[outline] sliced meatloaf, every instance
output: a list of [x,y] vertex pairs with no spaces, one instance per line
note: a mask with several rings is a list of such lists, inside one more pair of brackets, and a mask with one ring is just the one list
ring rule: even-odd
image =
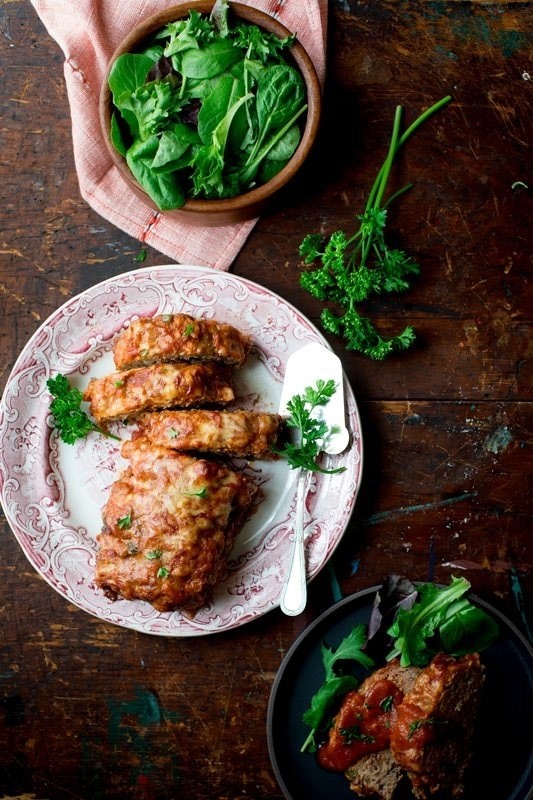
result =
[[329,731],[328,740],[318,751],[318,763],[325,768],[336,771],[344,771],[363,756],[387,749],[389,745],[390,731],[396,719],[396,708],[402,701],[406,690],[411,687],[419,670],[415,668],[401,668],[398,661],[394,661],[377,670],[364,680],[358,689],[350,692],[346,695]]
[[153,316],[132,321],[127,329],[116,338],[113,349],[116,368],[120,370],[166,361],[214,361],[233,366],[241,366],[245,362],[251,346],[250,338],[231,325],[210,319],[197,318],[181,313]]
[[350,783],[350,790],[363,797],[381,798],[379,800],[393,800],[400,788],[406,782],[406,775],[404,771],[395,760],[389,748],[364,756],[346,770],[345,774]]
[[112,373],[100,378],[92,378],[82,398],[90,404],[90,412],[99,424],[131,417],[146,410],[203,405],[226,405],[234,400],[234,393],[230,368],[223,367],[217,364],[171,364],[164,363]]
[[482,686],[484,682],[484,669],[478,654],[469,654],[459,659],[440,653],[421,673],[397,710],[397,720],[391,732],[391,751],[396,761],[408,774],[412,784],[414,796],[419,800],[435,797],[458,798],[463,794],[463,778],[471,758],[474,727]]
[[364,755],[348,767],[345,774],[350,782],[350,789],[362,796],[377,797],[383,800],[392,800],[405,777],[403,769],[398,765],[389,749],[390,731],[396,719],[397,707],[402,701],[405,694],[412,689],[415,681],[421,670],[416,667],[402,668],[397,659],[371,674],[361,685],[359,690],[365,699],[371,697],[373,691],[384,680],[397,687],[397,693],[388,695],[391,699],[382,710],[382,719],[385,726],[386,734],[381,743],[385,748]]
[[250,512],[257,487],[250,478],[219,463],[196,458],[164,448],[146,445],[144,440],[124,442],[122,452],[130,463],[113,485],[103,515],[103,528],[98,538],[95,577],[96,583],[109,597],[148,601],[158,611],[171,611],[178,608],[193,613],[210,599],[214,588],[225,574],[226,564],[235,536]]
[[273,458],[275,454],[272,449],[276,442],[281,426],[281,417],[276,414],[240,410],[232,411],[208,409],[190,409],[143,413],[137,420],[138,430],[136,435],[146,437],[151,443],[178,450],[217,454],[243,458]]

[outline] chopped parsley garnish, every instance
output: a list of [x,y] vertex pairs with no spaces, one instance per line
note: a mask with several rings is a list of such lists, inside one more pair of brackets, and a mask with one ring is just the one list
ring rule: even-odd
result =
[[179,435],[179,430],[178,432],[175,428],[171,427],[168,432],[168,434],[169,438],[174,439]]
[[162,557],[162,551],[159,549],[154,549],[156,550],[148,551],[145,555],[145,557],[150,560],[154,560],[158,559]]
[[443,725],[448,724],[448,720],[432,718],[425,719],[417,719],[410,723],[409,728],[408,734],[407,738],[410,740],[418,730],[424,726],[428,726]]
[[188,323],[185,327],[184,332],[184,336],[190,336],[194,331],[194,326],[192,323]]
[[132,523],[132,515],[130,511],[128,514],[123,517],[117,519],[117,527],[122,530],[130,528]]
[[375,737],[362,733],[359,725],[353,725],[347,728],[340,728],[339,732],[343,737],[345,744],[351,744],[356,741],[359,741],[365,743],[372,743],[375,741]]
[[124,386],[124,380],[118,380],[114,382],[114,386],[118,388]]
[[380,706],[383,711],[387,713],[391,712],[392,708],[393,708],[394,700],[392,695],[389,695],[383,699],[380,703]]
[[203,487],[197,491],[193,492],[189,492],[185,491],[181,493],[184,495],[190,497],[194,497],[203,498],[207,497],[208,493],[207,488]]
[[158,570],[157,574],[157,578],[165,578],[169,576],[170,573],[167,567],[160,567]]

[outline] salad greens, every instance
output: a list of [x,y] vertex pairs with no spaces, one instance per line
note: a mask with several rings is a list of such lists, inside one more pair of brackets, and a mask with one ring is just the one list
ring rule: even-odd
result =
[[492,617],[464,597],[471,584],[464,578],[452,577],[450,585],[446,587],[439,587],[430,583],[417,586],[418,596],[410,610],[399,608],[393,623],[386,632],[395,640],[392,649],[386,656],[388,662],[399,656],[401,666],[425,666],[439,652],[444,652],[455,656],[459,656],[485,649],[498,636],[498,626]]
[[[315,751],[337,708],[335,701],[359,686],[358,677],[348,671],[351,663],[372,670],[380,660],[390,661],[399,656],[401,666],[426,666],[438,652],[459,656],[484,650],[496,639],[499,633],[498,625],[490,615],[463,596],[471,587],[466,579],[452,577],[449,587],[440,587],[431,583],[414,585],[405,579],[391,576],[376,596],[368,626],[361,623],[356,624],[335,650],[324,643],[320,646],[325,673],[324,681],[312,698],[309,708],[303,714],[302,720],[311,730],[300,751]],[[390,624],[390,613],[394,608],[393,620]]]
[[346,666],[346,662],[355,661],[367,669],[374,668],[374,661],[363,651],[367,641],[366,632],[366,626],[358,623],[334,650],[325,643],[321,645],[322,660],[325,672],[325,678],[323,683],[311,699],[311,704],[303,716],[303,721],[312,729],[300,750],[313,752],[317,749],[318,743],[317,735],[322,729],[335,700],[360,685],[358,679],[352,674],[342,672],[342,668]]
[[114,107],[111,123],[111,139],[115,148],[123,155],[133,175],[161,210],[181,207],[188,196],[215,199],[232,197],[267,181],[283,168],[293,155],[300,141],[299,120],[307,109],[305,84],[299,71],[284,60],[284,51],[293,46],[293,35],[283,39],[245,22],[230,25],[228,0],[217,0],[209,18],[193,9],[186,18],[170,23],[155,35],[142,52],[123,54],[114,61],[108,80]]
[[410,277],[419,273],[419,266],[403,251],[389,246],[385,238],[388,207],[393,200],[410,188],[410,183],[385,200],[385,194],[393,162],[399,150],[423,122],[452,99],[446,96],[422,113],[404,132],[400,133],[402,106],[396,108],[388,154],[376,177],[363,212],[356,217],[359,223],[354,233],[349,235],[340,229],[325,239],[321,234],[308,234],[299,247],[305,264],[319,264],[313,269],[306,269],[301,276],[301,284],[312,296],[337,308],[338,315],[328,306],[322,310],[321,321],[325,331],[343,337],[348,350],[358,351],[376,360],[381,360],[394,352],[407,349],[415,339],[413,328],[409,325],[400,333],[387,339],[380,334],[370,319],[359,312],[358,305],[372,295],[403,291],[408,288]]
[[50,404],[50,410],[54,418],[54,424],[58,432],[59,437],[67,444],[72,444],[79,438],[83,438],[92,431],[98,432],[116,440],[121,439],[96,425],[81,408],[83,397],[81,390],[71,386],[64,375],[59,374],[54,378],[47,379],[47,387],[54,398]]
[[287,458],[290,467],[294,469],[301,468],[307,470],[326,474],[342,472],[346,467],[327,469],[320,466],[317,461],[324,439],[335,430],[329,429],[325,421],[315,418],[312,413],[317,407],[326,405],[335,392],[336,386],[334,379],[326,381],[319,379],[314,387],[310,386],[306,387],[302,395],[296,393],[287,403],[287,410],[289,414],[286,420],[286,425],[297,430],[298,434],[298,443],[285,442],[283,447],[274,450],[279,454]]

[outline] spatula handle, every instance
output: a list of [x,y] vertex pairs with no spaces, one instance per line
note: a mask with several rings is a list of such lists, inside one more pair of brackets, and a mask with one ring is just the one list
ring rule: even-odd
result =
[[304,522],[305,492],[307,475],[307,471],[301,470],[298,476],[295,521],[295,536],[289,569],[284,583],[280,605],[282,612],[290,616],[295,616],[301,613],[305,608],[307,597],[307,587],[304,540]]

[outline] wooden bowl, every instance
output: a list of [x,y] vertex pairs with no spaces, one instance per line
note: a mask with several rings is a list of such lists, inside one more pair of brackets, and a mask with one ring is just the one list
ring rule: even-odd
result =
[[[307,92],[307,110],[301,140],[297,149],[289,162],[271,180],[244,193],[228,199],[187,199],[184,205],[179,208],[163,212],[166,216],[189,224],[205,226],[221,226],[254,218],[264,211],[277,193],[294,177],[306,160],[317,136],[321,111],[321,93],[318,78],[310,57],[300,43],[296,42],[288,53],[288,57],[299,70],[303,77]],[[123,156],[115,149],[110,136],[111,117],[113,109],[112,98],[107,79],[112,64],[121,54],[139,51],[150,36],[169,23],[188,15],[190,9],[194,9],[201,13],[210,13],[214,4],[213,0],[190,0],[174,5],[146,19],[133,29],[113,54],[100,94],[100,119],[105,142],[112,159],[120,174],[136,195],[155,210],[159,210],[131,173]],[[291,34],[285,26],[265,13],[237,2],[231,2],[230,12],[234,18],[256,25],[282,38]]]

